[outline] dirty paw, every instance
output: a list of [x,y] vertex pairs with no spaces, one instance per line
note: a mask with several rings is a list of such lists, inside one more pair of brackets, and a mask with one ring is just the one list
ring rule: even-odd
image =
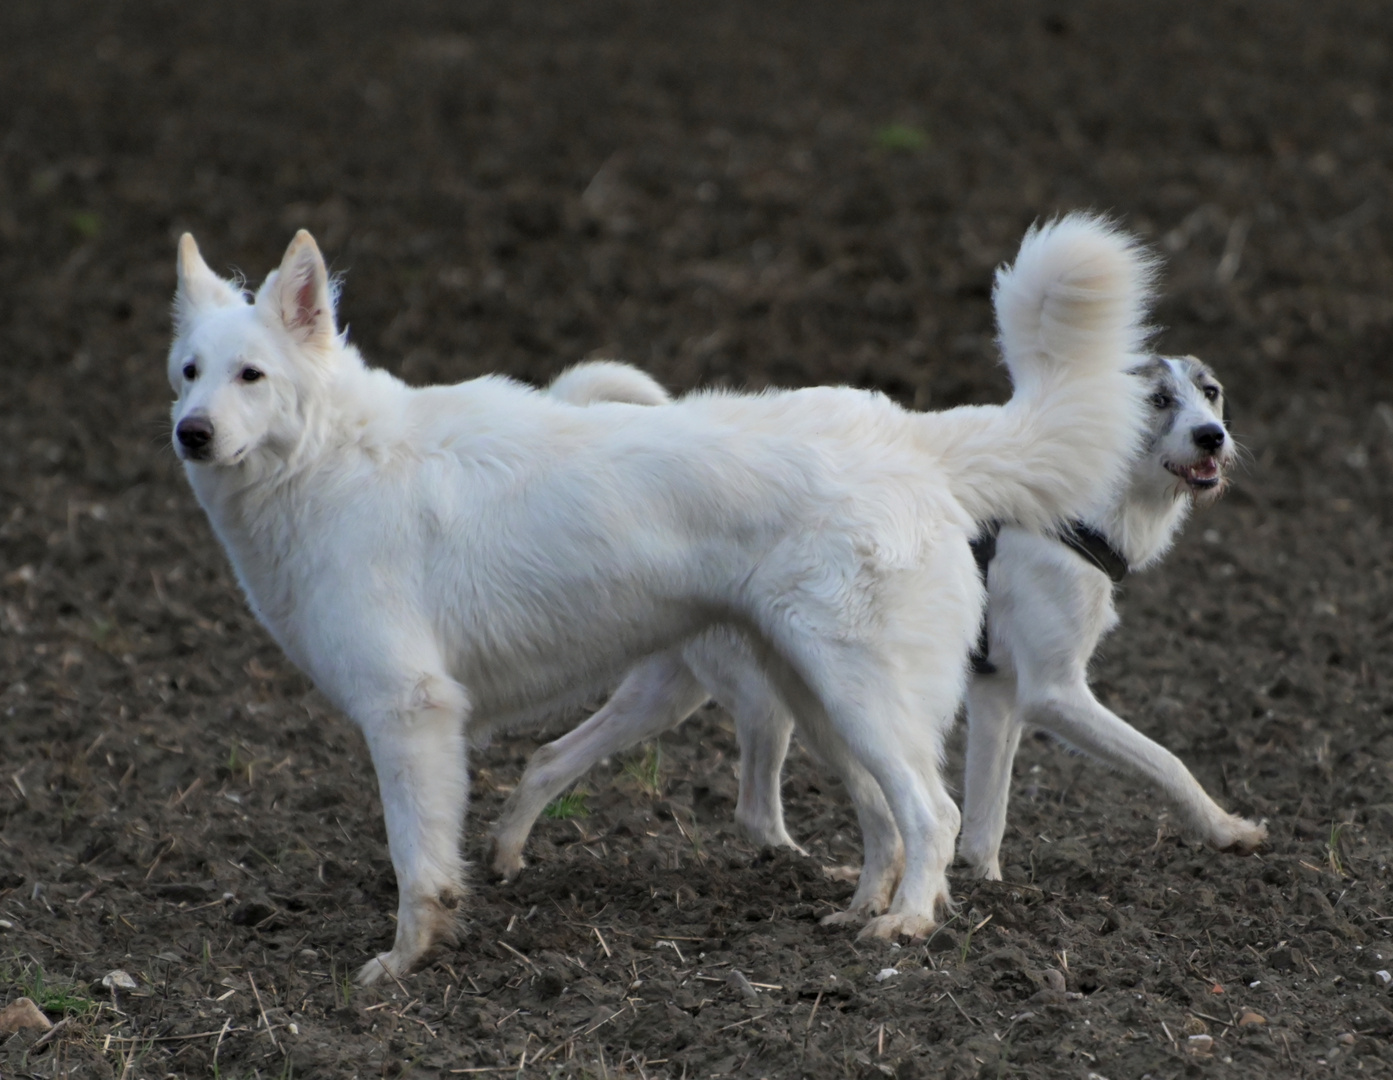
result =
[[867,922],[858,935],[858,940],[872,939],[893,940],[899,937],[905,937],[915,940],[927,938],[937,926],[936,920],[928,916],[910,913],[899,913],[878,916]]
[[508,882],[517,877],[525,865],[520,849],[508,848],[495,843],[491,854],[490,865],[493,874],[504,882]]
[[874,912],[858,908],[852,908],[843,911],[835,912],[824,917],[820,921],[820,925],[829,927],[844,926],[860,926],[873,916]]
[[1235,816],[1231,816],[1212,838],[1211,842],[1221,851],[1245,855],[1253,853],[1267,841],[1268,831],[1265,822],[1254,822]]

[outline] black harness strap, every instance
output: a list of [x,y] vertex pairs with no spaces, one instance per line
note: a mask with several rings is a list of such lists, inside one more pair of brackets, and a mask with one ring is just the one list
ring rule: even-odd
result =
[[1115,583],[1120,583],[1131,570],[1125,557],[1113,547],[1103,534],[1080,521],[1070,523],[1069,528],[1060,534],[1059,540],[1105,574]]
[[[1059,540],[1094,567],[1107,575],[1113,583],[1120,583],[1131,570],[1125,557],[1114,547],[1102,533],[1080,521],[1075,521],[1059,534]],[[990,522],[970,545],[984,586],[986,585],[989,565],[995,556],[1000,522]],[[989,659],[989,638],[985,608],[977,645],[970,657],[971,670],[976,674],[994,674],[998,669]]]
[[[989,564],[995,556],[1000,523],[993,521],[984,526],[982,533],[969,543],[971,548],[984,589],[987,583]],[[988,659],[989,643],[985,604],[984,606],[978,642],[970,657],[971,670],[977,674],[993,674],[998,670]]]

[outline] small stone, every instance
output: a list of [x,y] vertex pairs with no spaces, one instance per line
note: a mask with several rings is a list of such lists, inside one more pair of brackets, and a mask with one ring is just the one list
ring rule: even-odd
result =
[[133,991],[138,989],[138,985],[129,973],[120,969],[114,969],[101,978],[101,985],[111,990]]
[[898,970],[892,967],[882,968],[876,975],[875,978],[877,982],[883,982],[900,974]]
[[41,1031],[49,1031],[53,1025],[39,1009],[34,1001],[27,997],[21,997],[14,1000],[0,1012],[0,1034],[8,1035],[23,1029],[31,1029]]
[[299,959],[305,963],[311,963],[317,960],[319,955],[317,951],[311,948],[301,949],[298,955]]
[[1267,1024],[1266,1018],[1255,1010],[1245,1009],[1240,1016],[1237,1022],[1237,1026],[1241,1028],[1250,1026]]
[[1197,1054],[1207,1054],[1211,1052],[1214,1045],[1214,1041],[1213,1037],[1207,1034],[1196,1034],[1188,1037],[1187,1042],[1187,1046],[1190,1052]]
[[1065,978],[1061,972],[1056,969],[1051,968],[1049,969],[1044,969],[1041,974],[1046,985],[1049,989],[1060,992],[1065,992],[1067,987]]
[[1374,980],[1376,984],[1382,987],[1388,987],[1393,984],[1393,975],[1387,970],[1379,970],[1374,973]]
[[1351,1046],[1355,1044],[1356,1038],[1353,1033],[1346,1032],[1338,1035],[1336,1041],[1345,1046]]

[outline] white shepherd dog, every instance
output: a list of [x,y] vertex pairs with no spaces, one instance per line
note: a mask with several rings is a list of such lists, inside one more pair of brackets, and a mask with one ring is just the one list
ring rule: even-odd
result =
[[1016,390],[1008,404],[912,415],[879,395],[837,387],[752,395],[701,393],[659,410],[628,403],[571,404],[497,376],[419,390],[367,365],[336,327],[333,291],[317,244],[302,230],[254,298],[209,270],[191,236],[180,239],[174,337],[169,357],[175,449],[257,615],[289,656],[363,730],[377,773],[400,898],[394,947],[360,969],[361,982],[406,972],[453,931],[465,892],[461,841],[468,794],[467,748],[497,726],[541,718],[614,685],[633,666],[720,625],[743,635],[780,698],[825,757],[873,779],[906,846],[890,905],[865,931],[880,936],[926,934],[949,896],[946,875],[961,817],[939,778],[941,742],[962,696],[984,595],[968,542],[987,519],[1044,529],[1107,501],[1124,478],[1144,426],[1140,385],[1127,371],[1137,363],[1152,266],[1131,240],[1098,220],[1076,215],[1032,232],[996,284],[1003,350]]

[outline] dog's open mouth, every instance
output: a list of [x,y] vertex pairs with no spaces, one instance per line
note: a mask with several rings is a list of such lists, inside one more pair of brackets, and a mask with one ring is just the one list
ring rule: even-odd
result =
[[1221,472],[1218,460],[1211,456],[1189,464],[1183,465],[1167,462],[1165,467],[1194,490],[1205,490],[1216,487],[1221,482]]

